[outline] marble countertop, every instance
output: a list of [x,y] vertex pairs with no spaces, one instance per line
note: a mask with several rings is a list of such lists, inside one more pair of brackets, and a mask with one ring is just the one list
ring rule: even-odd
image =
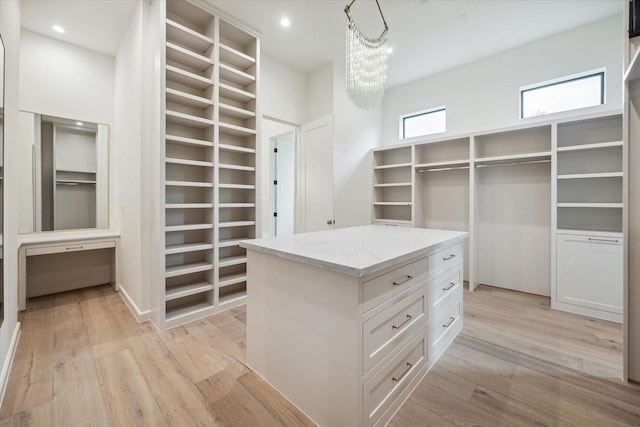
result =
[[239,246],[252,250],[358,277],[363,277],[404,261],[427,255],[441,248],[463,240],[468,236],[467,232],[378,225],[362,226],[299,234],[283,237],[242,241]]

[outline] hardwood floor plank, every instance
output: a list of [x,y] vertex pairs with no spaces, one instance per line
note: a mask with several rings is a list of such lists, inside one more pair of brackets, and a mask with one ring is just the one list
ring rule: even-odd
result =
[[48,427],[53,426],[53,406],[51,400],[29,409],[28,409],[6,418],[0,420],[0,427]]
[[389,423],[387,427],[422,427],[426,426],[433,427],[453,427],[457,425],[435,414],[420,403],[413,399],[407,399],[407,400],[402,407],[396,414]]
[[106,355],[97,361],[99,379],[104,394],[111,423],[115,426],[166,426],[162,413],[131,352],[127,349],[120,352]]
[[315,426],[315,423],[311,422],[301,411],[285,398],[275,389],[255,372],[250,371],[239,378],[239,383],[245,387],[253,397],[257,399],[282,426],[289,426],[293,427],[300,426]]
[[38,300],[29,304],[29,316],[25,316],[22,320],[21,333],[12,369],[5,394],[4,402],[0,411],[0,418],[4,418],[30,409],[51,400],[53,395],[53,300]]
[[99,359],[105,355],[115,353],[123,350],[127,348],[126,342],[123,338],[123,334],[118,323],[113,321],[113,314],[107,305],[107,301],[104,295],[104,289],[98,288],[84,292],[85,297],[80,305],[87,329],[91,344],[91,348],[94,358]]

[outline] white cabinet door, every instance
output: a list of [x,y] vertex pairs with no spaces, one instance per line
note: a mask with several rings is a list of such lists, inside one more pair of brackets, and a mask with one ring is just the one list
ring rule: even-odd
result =
[[618,314],[622,314],[623,292],[623,250],[622,239],[618,237],[557,234],[557,275],[556,296],[557,302]]

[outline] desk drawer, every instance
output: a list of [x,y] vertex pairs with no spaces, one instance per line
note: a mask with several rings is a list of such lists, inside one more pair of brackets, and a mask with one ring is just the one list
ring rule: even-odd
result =
[[462,322],[462,293],[459,291],[459,297],[453,297],[449,304],[436,314],[430,323],[428,328],[429,360],[439,357],[440,354],[460,329]]
[[393,270],[382,275],[369,280],[363,283],[363,313],[386,301],[396,295],[418,284],[426,282],[427,270],[427,259],[423,258],[416,261]]
[[424,330],[422,328],[412,341],[406,346],[390,361],[386,364],[370,379],[363,386],[363,413],[364,425],[369,426],[373,425],[395,401],[418,374],[426,363],[427,348]]
[[26,255],[29,256],[42,255],[69,252],[82,251],[107,248],[112,248],[116,246],[116,242],[112,240],[107,241],[89,242],[70,242],[65,244],[31,247],[26,249]]
[[447,271],[434,279],[430,280],[428,285],[429,317],[433,318],[437,312],[451,300],[452,296],[457,294],[462,286],[463,281],[461,268],[457,268],[452,270]]
[[370,319],[363,323],[363,375],[400,345],[411,334],[426,323],[427,304],[426,287],[423,286]]
[[428,257],[429,275],[432,276],[436,274],[440,271],[444,270],[462,261],[463,254],[462,247],[462,242],[441,250],[433,254]]

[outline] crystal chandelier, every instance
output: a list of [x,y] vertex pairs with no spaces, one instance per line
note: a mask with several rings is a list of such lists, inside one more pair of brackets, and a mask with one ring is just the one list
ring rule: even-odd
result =
[[350,8],[356,0],[352,0],[344,9],[347,16],[346,43],[346,83],[348,96],[358,108],[369,109],[376,106],[383,98],[388,71],[388,27],[378,1],[376,3],[385,27],[379,37],[374,39],[366,37],[358,28],[350,13]]

